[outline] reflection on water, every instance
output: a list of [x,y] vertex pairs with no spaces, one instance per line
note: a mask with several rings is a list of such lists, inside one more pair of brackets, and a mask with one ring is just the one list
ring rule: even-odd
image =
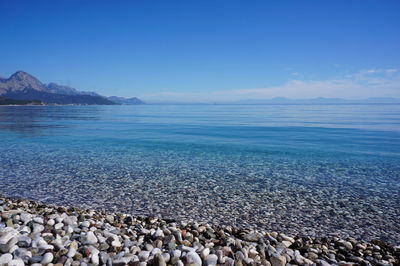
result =
[[400,214],[400,107],[395,105],[357,106],[348,105],[236,106],[149,106],[46,106],[0,107],[0,191],[5,195],[29,198],[51,202],[132,212],[136,214],[155,215],[217,223],[227,223],[283,231],[290,233],[319,234],[333,233],[367,239],[378,238],[395,241],[400,238],[400,230],[397,225]]
[[61,123],[64,121],[83,121],[87,120],[94,121],[99,119],[98,114],[100,109],[96,106],[87,107],[77,106],[62,106],[64,107],[56,106],[0,106],[0,130],[9,130],[17,132],[27,136],[33,136],[43,134],[45,134],[47,130],[54,128],[66,128],[72,126],[72,123]]

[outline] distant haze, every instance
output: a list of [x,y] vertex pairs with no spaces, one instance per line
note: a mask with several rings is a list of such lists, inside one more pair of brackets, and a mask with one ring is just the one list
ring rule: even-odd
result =
[[38,78],[41,82],[63,84],[81,91],[92,91],[107,96],[138,97],[146,102],[225,102],[270,99],[277,97],[296,99],[308,99],[317,97],[355,99],[400,97],[400,1],[257,1],[206,0],[202,1],[68,1],[0,1],[0,22],[2,41],[0,45],[0,76],[8,77],[18,70],[23,70]]
[[357,100],[371,98],[400,98],[400,72],[396,69],[370,69],[329,80],[318,80],[306,81],[294,79],[282,85],[262,88],[248,88],[228,90],[213,90],[209,92],[190,92],[182,93],[171,91],[166,91],[158,93],[148,94],[141,95],[141,98],[151,102],[151,100],[161,100],[192,101],[205,102],[212,101],[225,102],[245,100],[249,100],[272,99],[278,97],[283,97],[293,99],[306,99],[322,97],[327,98],[342,98],[350,100]]

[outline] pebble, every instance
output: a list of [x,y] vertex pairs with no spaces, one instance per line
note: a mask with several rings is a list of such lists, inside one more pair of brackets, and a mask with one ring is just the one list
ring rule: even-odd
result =
[[91,257],[91,262],[96,265],[98,265],[100,263],[100,259],[98,254],[92,254]]
[[202,264],[202,261],[199,255],[196,253],[192,251],[186,254],[186,257],[189,263],[190,265],[190,263],[194,263],[198,265],[199,266],[203,265]]
[[77,217],[75,216],[68,216],[64,218],[63,221],[64,224],[69,225],[76,224],[77,220]]
[[173,265],[176,266],[185,266],[183,262],[180,260],[179,260]]
[[156,266],[165,266],[167,265],[163,256],[159,253],[157,253],[154,258],[153,261],[153,265]]
[[86,227],[87,229],[90,225],[90,222],[88,221],[84,221],[81,223],[81,227]]
[[204,259],[210,254],[210,249],[208,248],[204,248],[201,252],[201,258]]
[[18,238],[15,236],[13,237],[7,241],[8,242],[4,244],[0,244],[0,251],[1,253],[5,253],[12,252],[11,250],[14,245],[18,242]]
[[163,237],[164,235],[163,231],[161,229],[157,229],[154,233],[153,236],[154,238]]
[[114,223],[114,216],[112,215],[106,215],[106,221],[111,224]]
[[352,250],[353,249],[353,245],[350,243],[352,242],[346,241],[344,243],[343,241],[343,246],[348,250]]
[[17,245],[21,248],[28,248],[31,244],[32,241],[30,237],[24,235],[19,237],[18,236],[18,240]]
[[[227,226],[218,226],[179,221],[178,222],[156,218],[127,216],[126,214],[106,213],[94,210],[83,210],[46,205],[21,205],[8,198],[0,198],[7,203],[7,209],[0,214],[0,266],[8,264],[15,265],[27,264],[32,265],[80,266],[91,265],[133,265],[144,266],[148,264],[159,265],[179,265],[198,266],[207,265],[211,266],[222,265],[263,265],[282,266],[294,264],[307,265],[351,265],[352,263],[368,265],[399,265],[400,246],[378,240],[370,242],[358,241],[352,238],[342,239],[336,236],[322,238],[311,236],[290,236],[282,233],[258,231]],[[12,219],[12,227],[5,226]]]
[[88,242],[88,244],[92,244],[92,245],[97,243],[98,241],[97,237],[96,237],[92,231],[90,231],[86,233],[86,242]]
[[48,252],[49,253],[45,253],[41,262],[42,265],[46,265],[52,262],[52,261],[54,257],[52,253]]
[[33,218],[33,221],[36,223],[43,224],[44,222],[43,218],[41,217],[37,217]]
[[180,250],[173,250],[172,253],[171,257],[172,256],[173,257],[180,258],[182,253],[182,251]]
[[209,266],[215,266],[217,265],[218,259],[217,255],[213,254],[211,254],[206,257],[204,265]]
[[148,251],[143,251],[139,252],[138,256],[140,260],[141,261],[147,261],[148,257],[149,259],[150,252]]
[[285,256],[273,255],[270,260],[271,260],[271,262],[272,266],[285,266],[286,264],[286,258]]
[[24,266],[25,264],[23,260],[21,259],[14,259],[10,261],[9,261],[7,265],[10,266]]
[[62,223],[58,223],[54,225],[54,229],[57,230],[59,230],[63,228],[64,224]]
[[33,233],[39,233],[43,231],[44,230],[44,226],[40,224],[34,224],[33,227]]
[[74,257],[76,253],[76,249],[75,249],[71,247],[70,247],[66,256],[69,258],[70,258]]
[[32,215],[27,213],[21,213],[20,216],[21,221],[25,223],[29,222],[32,218]]
[[6,265],[9,262],[13,259],[13,257],[10,253],[6,253],[0,256],[0,266]]
[[262,236],[262,234],[258,233],[248,233],[250,234],[246,234],[243,238],[243,240],[253,242],[257,242]]

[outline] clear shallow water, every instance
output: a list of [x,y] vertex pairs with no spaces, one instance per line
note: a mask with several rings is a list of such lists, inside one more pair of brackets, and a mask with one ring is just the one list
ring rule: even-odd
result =
[[140,106],[0,106],[0,192],[7,196],[28,198],[47,202],[101,208],[117,211],[127,211],[141,215],[153,215],[188,220],[253,227],[281,231],[291,234],[323,235],[332,233],[364,239],[379,238],[399,243],[400,196],[400,105],[154,105]]

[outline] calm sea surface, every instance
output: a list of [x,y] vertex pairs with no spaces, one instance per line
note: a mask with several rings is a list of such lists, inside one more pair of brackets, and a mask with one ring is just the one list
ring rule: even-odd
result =
[[6,196],[28,198],[45,202],[107,209],[113,211],[127,211],[139,215],[151,215],[219,224],[228,224],[273,230],[294,234],[298,233],[312,235],[336,234],[365,239],[378,238],[400,243],[400,105],[144,105],[140,106],[0,106],[0,192]]

